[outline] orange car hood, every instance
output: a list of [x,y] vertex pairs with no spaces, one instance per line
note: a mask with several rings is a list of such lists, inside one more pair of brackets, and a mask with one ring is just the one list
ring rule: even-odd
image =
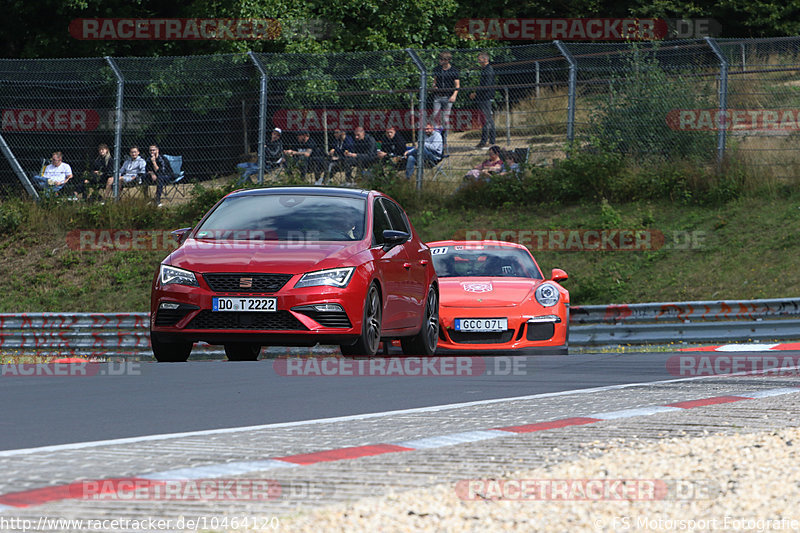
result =
[[443,278],[439,277],[441,305],[447,307],[516,306],[534,297],[534,290],[543,280],[515,278],[473,277],[465,278]]

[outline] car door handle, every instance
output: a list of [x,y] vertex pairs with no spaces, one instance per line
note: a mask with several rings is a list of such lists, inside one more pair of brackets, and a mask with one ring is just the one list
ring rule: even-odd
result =
[[427,266],[429,262],[428,260],[424,259],[420,260],[419,259],[419,264],[423,266]]
[[408,262],[407,262],[403,264],[403,268],[408,269],[410,269],[412,265]]

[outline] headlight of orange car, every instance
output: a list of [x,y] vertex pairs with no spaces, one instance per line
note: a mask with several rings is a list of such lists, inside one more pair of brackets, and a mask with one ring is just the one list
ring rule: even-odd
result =
[[558,303],[560,296],[558,289],[553,285],[549,283],[543,283],[535,290],[535,297],[538,303],[544,307],[550,307],[555,305]]

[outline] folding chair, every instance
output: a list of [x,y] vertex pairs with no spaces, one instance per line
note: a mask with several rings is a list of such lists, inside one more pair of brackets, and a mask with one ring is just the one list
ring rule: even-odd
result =
[[32,175],[32,181],[39,189],[43,191],[44,196],[55,196],[68,184],[66,183],[59,185],[51,185],[47,183],[47,179],[44,176],[44,172],[48,164],[48,159],[42,158],[39,172]]
[[173,172],[171,178],[163,184],[162,196],[172,199],[179,195],[181,196],[185,196],[185,191],[179,186],[185,175],[184,171],[182,167],[183,160],[182,156],[176,156],[163,154],[162,156],[169,164]]
[[529,161],[530,152],[530,148],[514,148],[514,159],[518,164],[523,165],[527,164]]
[[439,177],[444,176],[451,170],[450,157],[449,153],[445,152],[442,157],[439,161],[435,162],[430,161],[425,164],[429,165],[433,170],[433,174],[431,178],[432,181],[438,181]]

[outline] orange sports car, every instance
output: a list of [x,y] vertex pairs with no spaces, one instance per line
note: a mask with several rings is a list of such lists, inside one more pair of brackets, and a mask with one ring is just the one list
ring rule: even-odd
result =
[[510,350],[537,353],[566,354],[568,349],[569,293],[558,283],[568,278],[566,272],[557,268],[552,270],[550,279],[545,280],[538,265],[528,249],[518,244],[496,241],[437,241],[429,243],[440,288],[440,321],[438,351],[484,352],[489,351],[505,352]]

